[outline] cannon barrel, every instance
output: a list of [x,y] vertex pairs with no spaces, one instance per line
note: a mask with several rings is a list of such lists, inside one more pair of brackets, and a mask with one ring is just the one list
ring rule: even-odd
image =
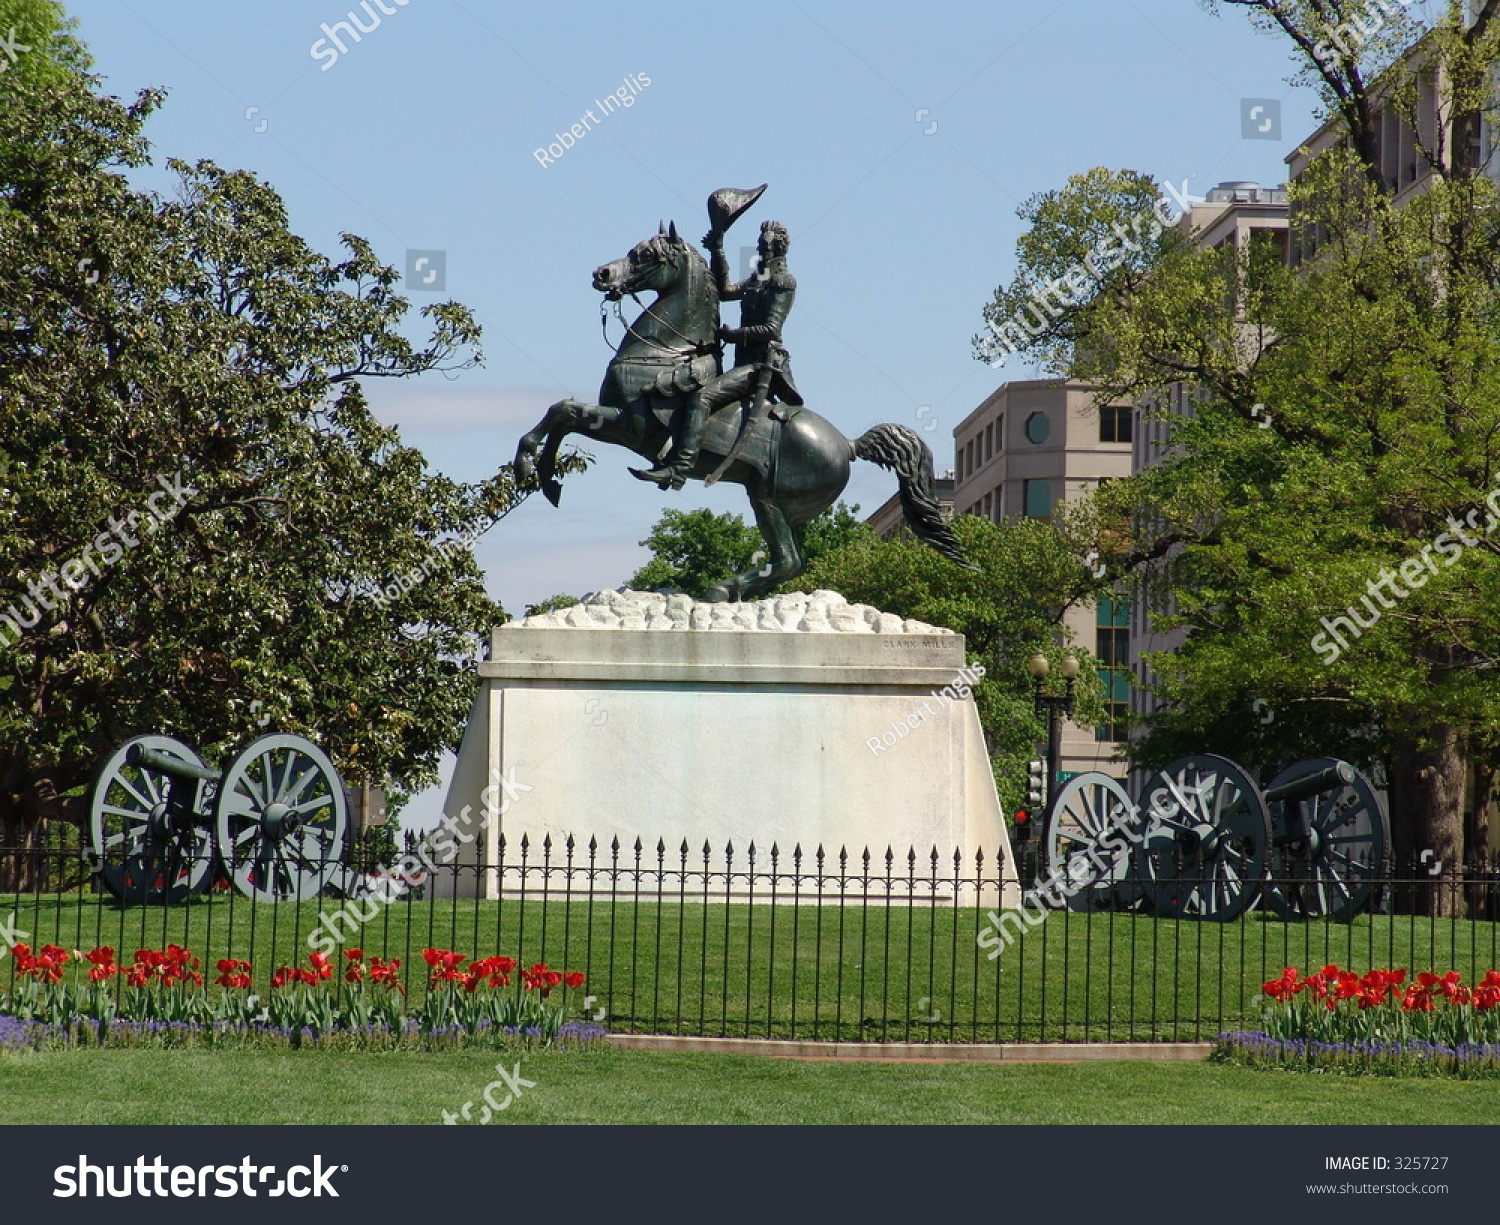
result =
[[180,779],[198,780],[217,783],[222,777],[222,771],[192,764],[172,755],[147,748],[139,744],[131,745],[128,757],[129,765]]
[[1346,762],[1339,762],[1324,769],[1290,780],[1265,792],[1264,797],[1267,803],[1300,800],[1353,782],[1356,776],[1355,768]]

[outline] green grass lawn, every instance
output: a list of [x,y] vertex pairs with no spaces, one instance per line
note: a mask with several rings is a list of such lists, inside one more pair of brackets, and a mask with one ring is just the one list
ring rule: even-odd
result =
[[[424,988],[423,947],[444,946],[474,957],[500,953],[588,973],[588,985],[568,1001],[575,1017],[590,993],[611,1031],[889,1041],[1211,1040],[1220,1030],[1252,1025],[1261,1001],[1260,984],[1289,964],[1305,969],[1333,961],[1362,971],[1377,966],[1462,971],[1468,979],[1500,964],[1500,926],[1489,922],[1366,915],[1351,923],[1287,923],[1259,914],[1226,925],[1117,914],[1055,914],[991,962],[975,937],[989,923],[984,911],[962,908],[804,901],[799,907],[714,903],[644,892],[615,901],[406,901],[384,908],[345,945],[401,959],[414,995]],[[0,897],[0,920],[12,912],[34,946],[50,940],[73,949],[110,943],[127,959],[137,947],[181,942],[211,963],[224,955],[251,959],[261,991],[277,965],[306,960],[308,935],[337,900],[271,906],[227,894],[184,906],[122,908],[96,897],[75,895]]]
[[[1194,1064],[1101,1063],[1016,1066],[946,1064],[809,1062],[737,1056],[595,1050],[583,1052],[538,1051],[521,1063],[521,1077],[536,1083],[494,1119],[505,1124],[618,1123],[1079,1124],[1291,1123],[1302,1124],[1489,1124],[1500,1112],[1500,1083],[1331,1077]],[[495,1079],[495,1053],[391,1054],[239,1051],[191,1052],[91,1050],[0,1057],[0,1122],[11,1124],[439,1124],[445,1109],[458,1114],[465,1102],[479,1103],[486,1085]]]

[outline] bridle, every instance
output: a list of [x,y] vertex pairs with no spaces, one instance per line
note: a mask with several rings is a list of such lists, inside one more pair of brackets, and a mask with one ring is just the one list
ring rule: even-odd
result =
[[[631,337],[660,351],[667,358],[678,361],[721,351],[717,339],[699,342],[685,335],[667,321],[653,314],[654,305],[649,307],[642,303],[635,289],[621,289],[618,293],[602,298],[600,304],[601,335],[607,348],[614,352],[625,343],[625,337],[615,346],[608,341],[607,322],[609,305],[613,305],[615,315],[623,327],[626,339]],[[649,317],[662,328],[673,334],[687,346],[682,351],[663,344],[655,338],[638,333],[622,314],[621,299],[628,295],[641,309],[643,316]]]

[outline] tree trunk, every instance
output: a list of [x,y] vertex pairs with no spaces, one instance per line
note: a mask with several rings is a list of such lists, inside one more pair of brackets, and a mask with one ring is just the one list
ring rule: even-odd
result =
[[0,893],[19,893],[45,891],[70,874],[59,860],[57,843],[49,850],[47,834],[47,822],[63,822],[77,827],[80,846],[84,836],[87,807],[85,797],[60,795],[59,781],[50,772],[24,771],[22,759],[11,758],[10,783],[0,795]]
[[1429,746],[1420,748],[1413,738],[1399,737],[1393,749],[1389,792],[1395,859],[1399,873],[1413,884],[1397,894],[1404,910],[1436,917],[1456,915],[1462,908],[1456,886],[1460,874],[1463,849],[1463,809],[1465,762],[1462,738],[1453,726],[1432,728]]
[[1493,750],[1471,748],[1472,788],[1466,808],[1464,845],[1469,877],[1472,882],[1466,891],[1469,902],[1468,918],[1493,920],[1495,916],[1490,882],[1492,878],[1492,857],[1490,849],[1490,818],[1500,776],[1491,757]]

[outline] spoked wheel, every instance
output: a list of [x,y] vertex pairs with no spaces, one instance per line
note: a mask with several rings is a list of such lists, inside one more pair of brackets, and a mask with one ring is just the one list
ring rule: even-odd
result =
[[94,868],[106,890],[125,903],[169,903],[207,890],[215,860],[211,814],[213,783],[200,779],[178,777],[136,764],[136,750],[145,749],[200,769],[206,767],[201,757],[186,744],[165,735],[142,735],[123,743],[105,760],[89,792],[90,844]]
[[1379,795],[1359,771],[1335,758],[1317,758],[1297,763],[1277,775],[1267,788],[1268,795],[1304,779],[1326,778],[1326,788],[1309,795],[1272,802],[1273,828],[1272,884],[1266,895],[1267,906],[1279,914],[1300,919],[1327,917],[1342,920],[1353,919],[1375,900],[1391,854],[1389,821]]
[[295,901],[316,898],[342,867],[348,818],[347,798],[335,767],[322,750],[304,738],[288,734],[272,734],[253,741],[226,769],[215,804],[215,819],[220,851],[235,886],[248,897],[260,901]]
[[1218,755],[1195,755],[1175,760],[1149,778],[1142,793],[1141,816],[1147,827],[1137,856],[1143,888],[1156,914],[1228,922],[1258,901],[1269,867],[1270,833],[1268,810],[1256,785],[1236,763]]
[[1110,909],[1129,904],[1127,879],[1131,872],[1133,857],[1124,831],[1138,827],[1135,806],[1119,781],[1103,773],[1089,772],[1074,776],[1059,791],[1044,817],[1041,834],[1042,860],[1037,886],[1040,890],[1052,883],[1040,896],[1067,909],[1081,911]]

